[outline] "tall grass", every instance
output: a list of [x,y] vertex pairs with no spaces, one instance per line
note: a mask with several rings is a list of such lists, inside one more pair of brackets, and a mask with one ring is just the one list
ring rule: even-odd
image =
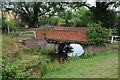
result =
[[46,74],[52,72],[56,71],[56,70],[60,69],[61,66],[57,60],[56,60],[52,63],[50,62],[46,64],[44,62],[41,66],[41,71],[40,69],[41,77],[42,77]]
[[77,60],[67,64],[65,67],[57,71],[49,73],[43,76],[46,78],[118,78],[118,53],[117,55],[118,51],[116,50],[109,50],[111,51],[107,51],[100,54],[98,54],[92,57],[86,59],[82,59],[80,58]]

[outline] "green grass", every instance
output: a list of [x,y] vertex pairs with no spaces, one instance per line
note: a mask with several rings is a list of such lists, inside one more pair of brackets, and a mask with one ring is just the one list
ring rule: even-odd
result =
[[114,43],[106,45],[108,46],[115,47],[119,47],[120,43],[120,42],[116,42]]
[[118,53],[117,55],[118,51],[116,50],[110,50],[112,51],[107,51],[103,53],[97,55],[87,59],[80,59],[76,61],[72,62],[71,62],[64,67],[57,71],[49,73],[44,76],[46,78],[118,78]]
[[16,37],[12,37],[9,35],[4,34],[3,36],[2,34],[2,48],[5,49],[12,46],[15,42],[16,44],[17,38]]
[[[46,78],[116,78],[118,77],[117,73],[118,75],[118,54],[117,50],[112,50],[105,52],[92,57],[87,59],[78,59],[72,62],[66,62],[66,63],[63,67],[59,68],[61,69],[59,70],[52,72],[49,73],[44,76]],[[3,34],[3,35],[0,35],[0,40],[1,38],[0,43],[2,43],[2,48],[4,53],[10,54],[16,57],[12,57],[13,60],[14,58],[14,63],[12,64],[17,64],[21,66],[32,66],[38,64],[40,59],[43,56],[39,55],[32,55],[24,51],[23,49],[27,48],[26,47],[20,44],[18,40],[18,37],[16,36],[12,36]],[[118,47],[118,43],[112,43],[114,44],[110,44],[107,46]],[[20,38],[26,39],[26,37],[22,37]],[[2,36],[2,39],[1,37]]]

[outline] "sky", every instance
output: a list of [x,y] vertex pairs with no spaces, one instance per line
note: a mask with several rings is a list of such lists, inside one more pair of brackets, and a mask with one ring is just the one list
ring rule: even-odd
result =
[[96,0],[87,0],[87,3],[91,4],[93,7],[95,4]]
[[[95,5],[96,0],[86,0],[87,2],[88,3],[93,6]],[[114,10],[119,11],[120,11],[120,6]]]

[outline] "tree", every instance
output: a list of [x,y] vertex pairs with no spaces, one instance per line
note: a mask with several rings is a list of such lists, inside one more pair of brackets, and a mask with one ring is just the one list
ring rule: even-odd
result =
[[108,37],[110,33],[109,30],[108,31],[105,27],[101,27],[101,23],[95,24],[97,23],[89,23],[88,25],[89,29],[86,33],[86,34],[88,37],[88,42],[86,42],[90,45],[103,46],[105,46],[108,42]]
[[[71,7],[77,4],[79,3],[72,2],[11,2],[9,3],[2,3],[4,4],[3,7],[4,9],[8,11],[11,10],[16,13],[19,14],[20,17],[22,22],[25,24],[29,25],[31,27],[38,27],[38,17],[42,16],[44,14],[49,14],[51,16],[55,14],[57,12],[63,11],[65,9],[69,7]],[[82,6],[83,4],[83,2],[78,2],[80,3],[78,4]]]
[[86,8],[82,7],[78,9],[79,10],[75,12],[74,15],[73,19],[76,21],[76,27],[86,27],[88,22],[90,21],[89,16],[86,14],[88,11]]
[[[25,24],[29,25],[31,27],[38,27],[38,17],[42,16],[42,15],[47,13],[48,14],[53,15],[57,12],[59,11],[59,12],[63,10],[68,7],[72,6],[77,3],[63,2],[11,2],[9,3],[4,3],[3,7],[5,8],[3,9],[9,10],[7,11],[11,10],[16,13],[19,14],[20,17],[22,22]],[[79,3],[82,4],[82,2]]]
[[102,26],[108,28],[113,28],[115,24],[117,19],[116,16],[115,12],[114,11],[110,9],[110,6],[118,4],[119,3],[113,2],[96,2],[96,7],[94,6],[90,7],[90,6],[86,4],[85,6],[88,7],[91,12],[91,15],[89,15],[93,17],[91,17],[93,21],[93,22],[98,23],[99,21],[103,23]]
[[[16,2],[18,3],[14,2],[10,2],[12,3],[7,3],[9,4],[4,5],[4,8],[9,11],[10,10],[11,10],[16,13],[19,14],[20,17],[22,22],[24,23],[24,26],[26,24],[30,26],[31,27],[38,27],[38,17],[41,16],[46,13],[52,11],[50,12],[55,12],[54,8],[55,9],[57,10],[58,9],[53,7],[55,7],[59,4],[57,3],[50,2],[52,3],[48,2],[49,3],[36,2]],[[61,6],[57,7],[60,8],[60,7]],[[61,10],[63,9],[62,7]]]
[[68,24],[68,20],[72,19],[73,15],[71,11],[69,10],[61,12],[60,13],[59,11],[58,16],[64,19],[66,24]]

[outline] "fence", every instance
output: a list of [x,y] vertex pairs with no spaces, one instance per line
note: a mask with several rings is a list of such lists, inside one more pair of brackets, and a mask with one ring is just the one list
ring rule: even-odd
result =
[[109,37],[109,41],[111,41],[111,43],[116,42],[120,42],[120,36],[116,36],[112,35],[110,36]]

